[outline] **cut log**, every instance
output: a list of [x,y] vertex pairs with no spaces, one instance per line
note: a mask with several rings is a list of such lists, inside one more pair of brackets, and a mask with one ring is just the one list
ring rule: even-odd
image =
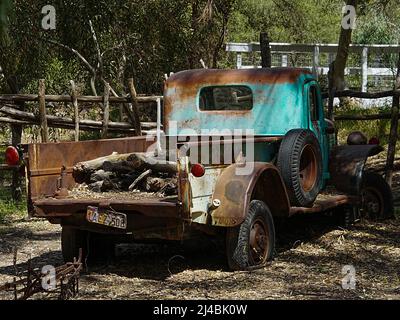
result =
[[73,167],[73,171],[72,175],[76,182],[79,183],[90,182],[91,176],[93,173],[103,168],[104,162],[113,163],[119,163],[126,160],[126,158],[131,154],[119,154],[115,152],[113,154],[106,156],[87,161],[78,163]]
[[77,183],[90,182],[90,176],[96,171],[101,169],[106,171],[119,172],[124,172],[126,173],[130,171],[142,172],[146,170],[150,169],[155,173],[162,173],[172,175],[177,172],[177,166],[175,162],[167,161],[158,159],[151,153],[139,153],[123,154],[113,153],[113,154],[88,161],[78,163],[74,166],[72,175]]
[[127,158],[127,162],[131,164],[135,168],[139,170],[148,169],[152,169],[153,172],[166,173],[171,174],[175,174],[177,171],[177,166],[176,162],[161,160],[157,159],[153,154],[147,153],[133,153]]

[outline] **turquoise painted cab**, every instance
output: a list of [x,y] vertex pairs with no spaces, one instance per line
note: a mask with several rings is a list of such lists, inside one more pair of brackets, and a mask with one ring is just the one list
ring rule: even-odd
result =
[[[269,68],[261,69],[220,70],[209,69],[191,70],[175,73],[166,81],[164,93],[164,132],[170,136],[206,135],[211,133],[226,130],[243,132],[247,129],[252,130],[254,137],[283,136],[292,129],[304,128],[312,130],[319,140],[322,152],[324,176],[328,177],[327,171],[328,151],[323,108],[320,89],[319,85],[309,70],[296,68]],[[271,161],[275,155],[276,149],[262,147],[263,152],[256,152],[260,161]]]

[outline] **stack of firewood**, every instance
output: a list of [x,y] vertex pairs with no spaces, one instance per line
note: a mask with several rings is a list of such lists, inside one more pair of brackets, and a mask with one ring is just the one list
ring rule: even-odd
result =
[[86,184],[90,191],[99,192],[138,191],[156,193],[167,196],[177,194],[177,180],[176,176],[177,170],[177,166],[175,162],[157,159],[154,154],[146,153],[137,153],[123,154],[113,153],[111,155],[84,162],[80,162],[75,165],[73,169],[73,176],[76,182],[80,184]]

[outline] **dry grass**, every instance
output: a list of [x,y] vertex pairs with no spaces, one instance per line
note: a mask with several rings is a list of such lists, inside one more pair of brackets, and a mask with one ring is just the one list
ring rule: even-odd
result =
[[[286,224],[278,225],[277,253],[275,259],[271,265],[263,269],[250,272],[231,272],[226,269],[223,252],[216,243],[189,244],[185,246],[167,245],[121,245],[117,247],[117,259],[110,264],[91,268],[81,278],[81,291],[77,299],[328,299],[400,299],[400,221],[394,220],[383,223],[360,222],[348,231],[338,227],[333,218],[319,215],[295,217]],[[58,265],[62,263],[59,240],[61,228],[38,219],[28,221],[18,220],[9,225],[0,228],[0,283],[11,279],[14,272],[12,265],[12,247],[17,246],[20,250],[18,267],[24,270],[24,264],[29,254],[33,257],[34,264],[38,266],[49,264]],[[355,290],[345,290],[341,288],[342,268],[346,265],[353,265],[356,269],[356,277],[357,281]],[[46,296],[36,296],[36,298],[49,298]],[[11,298],[0,294],[0,298]]]
[[[190,243],[183,246],[177,245],[118,245],[117,250],[117,258],[107,265],[90,268],[81,278],[80,295],[75,299],[400,299],[400,218],[382,223],[363,221],[359,222],[349,229],[340,228],[335,217],[320,215],[299,215],[276,225],[277,237],[277,245],[275,258],[271,265],[263,269],[250,272],[231,272],[227,270],[222,246],[217,242]],[[28,256],[32,255],[34,265],[41,266],[48,264],[61,265],[62,261],[60,249],[60,227],[43,220],[14,218],[5,225],[0,225],[0,283],[11,280],[15,272],[12,263],[12,248],[17,247],[19,251],[18,268],[24,269]],[[344,290],[341,285],[343,277],[342,268],[346,265],[353,265],[356,270],[356,290]],[[396,172],[395,178],[394,198],[398,204],[400,197],[400,174]],[[376,157],[374,165],[378,167],[380,159]],[[0,299],[12,297],[0,293]],[[51,297],[39,295],[35,297],[46,299]]]

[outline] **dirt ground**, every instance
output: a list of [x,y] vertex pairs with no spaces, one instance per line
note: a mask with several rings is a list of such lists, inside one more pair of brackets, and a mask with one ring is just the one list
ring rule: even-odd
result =
[[[89,268],[80,278],[80,293],[73,299],[373,299],[400,299],[400,216],[395,220],[390,220],[383,223],[361,221],[348,229],[341,228],[334,217],[319,215],[304,215],[289,219],[286,223],[277,227],[277,241],[276,256],[271,265],[259,270],[248,272],[231,272],[227,270],[223,250],[215,243],[211,242],[196,246],[190,245],[181,246],[171,245],[121,245],[117,247],[117,258],[107,265]],[[47,264],[58,265],[63,264],[60,248],[60,227],[39,219],[15,219],[4,225],[0,225],[0,284],[12,280],[14,273],[12,249],[18,247],[18,268],[22,270],[27,268],[25,262],[30,254],[34,266],[40,267]],[[355,266],[356,289],[346,290],[342,288],[342,268],[347,265]],[[56,295],[46,295],[38,294],[33,299],[55,299]],[[0,293],[0,299],[12,299],[12,294]],[[395,175],[395,185],[400,187],[400,173]],[[395,187],[395,199],[398,204],[399,194]]]

